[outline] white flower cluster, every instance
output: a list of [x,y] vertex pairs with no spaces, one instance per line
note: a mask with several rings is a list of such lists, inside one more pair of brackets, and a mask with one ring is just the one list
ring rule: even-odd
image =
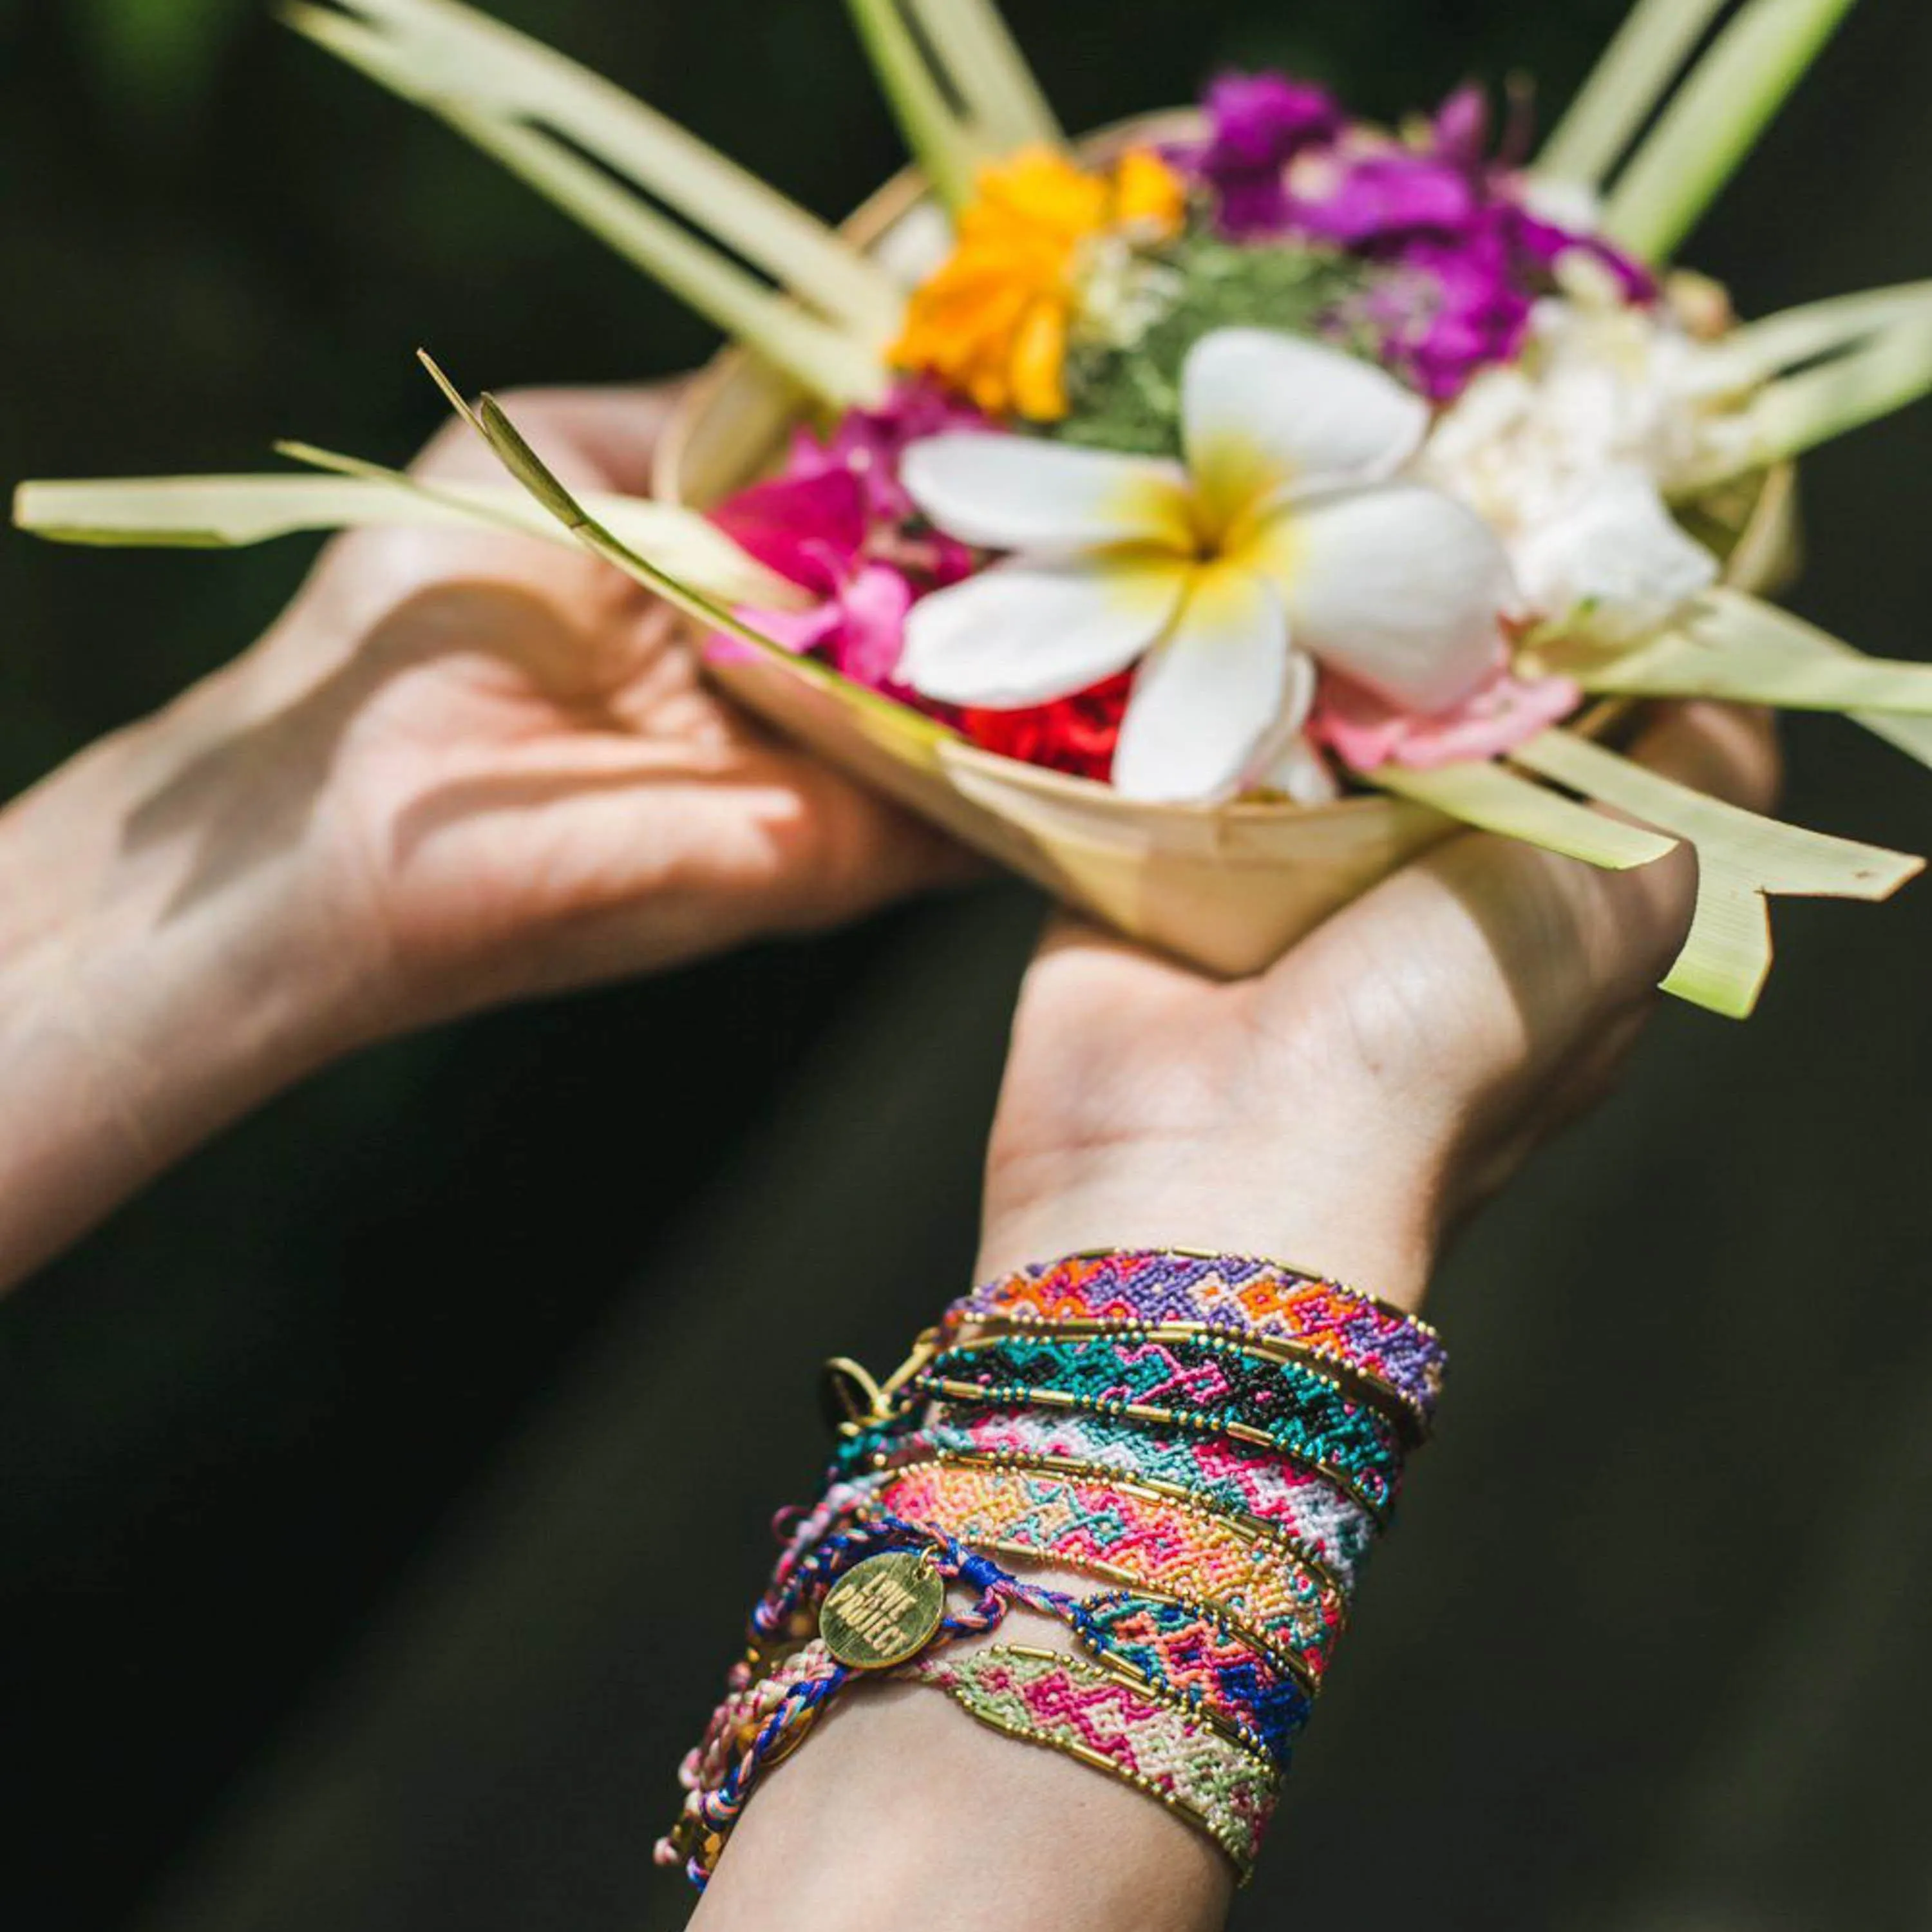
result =
[[1670,310],[1625,304],[1594,264],[1575,260],[1565,265],[1565,293],[1539,304],[1526,351],[1517,364],[1484,371],[1437,422],[1422,459],[1423,474],[1477,511],[1503,538],[1528,616],[1562,625],[1566,634],[1612,649],[1627,645],[1653,632],[1716,579],[1718,561],[1678,526],[1667,506],[1685,482],[1738,446],[1743,429],[1731,399],[1713,388],[1705,347]]

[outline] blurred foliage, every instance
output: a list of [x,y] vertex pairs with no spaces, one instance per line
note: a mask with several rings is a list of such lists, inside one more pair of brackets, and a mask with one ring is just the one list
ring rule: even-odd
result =
[[79,44],[106,104],[145,127],[186,121],[206,105],[225,58],[255,9],[255,0],[197,0],[189,6],[178,0],[68,0]]

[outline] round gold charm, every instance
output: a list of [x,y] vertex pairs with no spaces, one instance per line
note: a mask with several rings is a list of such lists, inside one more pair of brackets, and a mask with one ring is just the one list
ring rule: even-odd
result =
[[866,1559],[848,1572],[828,1592],[820,1611],[820,1634],[833,1658],[850,1668],[867,1670],[891,1669],[916,1657],[932,1636],[944,1613],[945,1585],[928,1552],[899,1550]]

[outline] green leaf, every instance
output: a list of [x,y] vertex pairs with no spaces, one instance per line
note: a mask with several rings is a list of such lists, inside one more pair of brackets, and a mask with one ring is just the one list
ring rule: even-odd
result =
[[1616,183],[1604,210],[1604,232],[1640,256],[1656,262],[1667,260],[1705,213],[1854,4],[1854,0],[1748,0],[1675,97]]
[[[1821,662],[1847,664],[1860,675],[1840,688],[1847,719],[1932,768],[1932,718],[1901,710],[1858,709],[1874,693],[1894,702],[1900,694],[1892,674],[1908,673],[1913,684],[1932,667],[1865,658],[1837,638],[1779,610],[1729,590],[1708,592],[1712,632],[1702,629],[1696,643],[1669,634],[1640,650],[1637,663],[1620,685],[1583,665],[1564,664],[1560,653],[1538,652],[1538,664],[1576,676],[1588,689],[1640,691],[1656,695],[1706,696],[1796,706],[1785,692],[1801,688]],[[1885,681],[1876,686],[1864,680],[1863,668],[1874,667]],[[1734,657],[1738,662],[1732,670],[1716,668]]]
[[1064,137],[1046,98],[993,0],[910,0],[916,19],[945,69],[981,141],[994,153],[1009,152],[1033,144],[1062,145]]
[[970,201],[978,168],[993,155],[980,133],[954,108],[938,74],[896,0],[848,0],[851,16],[880,86],[914,157],[941,203],[955,211]]
[[1180,455],[1181,374],[1189,353],[1202,336],[1222,327],[1261,327],[1292,334],[1318,334],[1372,359],[1378,344],[1374,331],[1354,319],[1372,308],[1374,270],[1332,250],[1305,246],[1230,243],[1212,235],[1194,234],[1142,258],[1130,273],[1142,278],[1131,298],[1149,313],[1149,320],[1129,344],[1094,340],[1076,330],[1066,360],[1066,377],[1072,408],[1052,432],[1061,440],[1102,449],[1178,458]]
[[[465,508],[422,500],[368,483],[305,476],[236,476],[25,482],[16,492],[13,514],[15,526],[50,541],[104,547],[220,548],[247,546],[298,533],[381,524],[446,525],[502,521],[485,502]],[[520,508],[512,493],[499,489],[490,495],[515,513]],[[518,526],[528,526],[536,519],[518,516]]]
[[1932,392],[1932,327],[1922,314],[1898,321],[1849,352],[1780,378],[1759,391],[1743,412],[1751,467],[1768,466],[1909,406]]
[[1639,0],[1534,163],[1537,173],[1597,188],[1605,179],[1676,76],[1708,26],[1728,0]]
[[[448,0],[346,0],[352,14],[296,0],[283,10],[291,26],[390,90],[425,107],[536,188],[624,256],[833,406],[877,400],[886,383],[880,353],[902,322],[904,298],[890,278],[820,223],[663,117],[547,49]],[[632,182],[795,292],[811,310],[783,296],[700,234],[687,229],[614,176]]]
[[1899,328],[1932,336],[1932,280],[1889,286],[1808,304],[1743,325],[1701,352],[1698,372],[1701,386],[1715,392],[1742,392],[1799,365],[1846,354]]
[[1852,712],[1865,710],[1932,717],[1932,664],[1867,657],[1787,613],[1738,591],[1718,588],[1706,594],[1669,629],[1633,649],[1604,659],[1586,646],[1546,646],[1533,653],[1537,669],[1571,677],[1586,690],[1598,694],[1709,698],[1804,710]]
[[446,103],[477,117],[539,125],[598,160],[824,310],[882,342],[898,329],[903,298],[890,278],[820,220],[672,121],[601,76],[455,0],[337,0],[337,4],[377,24],[412,96],[436,112]]
[[1738,434],[1725,437],[1721,453],[1679,479],[1679,496],[1690,497],[1742,475],[1772,466],[1850,430],[1910,405],[1932,391],[1932,283],[1918,282],[1810,304],[1750,324],[1702,352],[1698,379],[1707,394],[1744,395],[1738,416]]
[[1924,868],[1922,859],[1786,824],[1706,796],[1568,732],[1556,729],[1543,733],[1509,754],[1512,762],[1694,845],[1700,863],[1696,908],[1685,945],[1662,989],[1728,1017],[1744,1018],[1754,1010],[1772,964],[1773,951],[1766,896],[1773,893],[1882,901]]
[[1495,763],[1467,761],[1426,772],[1386,765],[1369,776],[1377,788],[1424,805],[1478,830],[1493,832],[1610,870],[1628,870],[1652,862],[1671,851],[1676,841],[1593,812]]
[[[14,506],[16,526],[48,540],[103,547],[228,548],[258,544],[296,534],[376,526],[500,529],[566,543],[568,536],[520,492],[502,486],[426,482],[351,458],[292,443],[280,447],[292,459],[335,473],[328,476],[237,476],[26,483],[19,488]],[[629,542],[647,544],[718,598],[779,608],[797,601],[796,590],[765,569],[697,513],[621,495],[598,494],[586,500],[599,519]]]

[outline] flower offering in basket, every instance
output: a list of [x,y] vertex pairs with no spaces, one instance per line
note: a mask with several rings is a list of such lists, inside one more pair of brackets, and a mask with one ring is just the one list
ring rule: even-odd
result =
[[302,446],[284,452],[325,475],[27,486],[19,518],[47,535],[94,541],[233,542],[363,522],[472,520],[586,544],[704,626],[713,674],[752,710],[1077,906],[1208,968],[1243,974],[1432,841],[1469,825],[1614,868],[1696,848],[1696,918],[1668,990],[1726,1014],[1750,1011],[1771,963],[1767,894],[1885,898],[1921,861],[1745,813],[1645,770],[1616,748],[1630,700],[1692,695],[1840,712],[1932,764],[1932,666],[1871,660],[1766,602],[1791,561],[1792,458],[1932,388],[1932,284],[1883,290],[1740,322],[1720,286],[1675,264],[1677,248],[1848,8],[1850,0],[1646,0],[1546,141],[1472,87],[1395,129],[1363,123],[1324,90],[1278,72],[1221,75],[1196,110],[1149,117],[1070,143],[987,0],[852,0],[852,14],[920,163],[836,232],[638,101],[453,0],[350,0],[290,9],[302,32],[464,133],[716,322],[736,344],[691,390],[662,453],[657,501],[574,498],[488,399],[471,415],[514,479],[494,490],[440,487]]

